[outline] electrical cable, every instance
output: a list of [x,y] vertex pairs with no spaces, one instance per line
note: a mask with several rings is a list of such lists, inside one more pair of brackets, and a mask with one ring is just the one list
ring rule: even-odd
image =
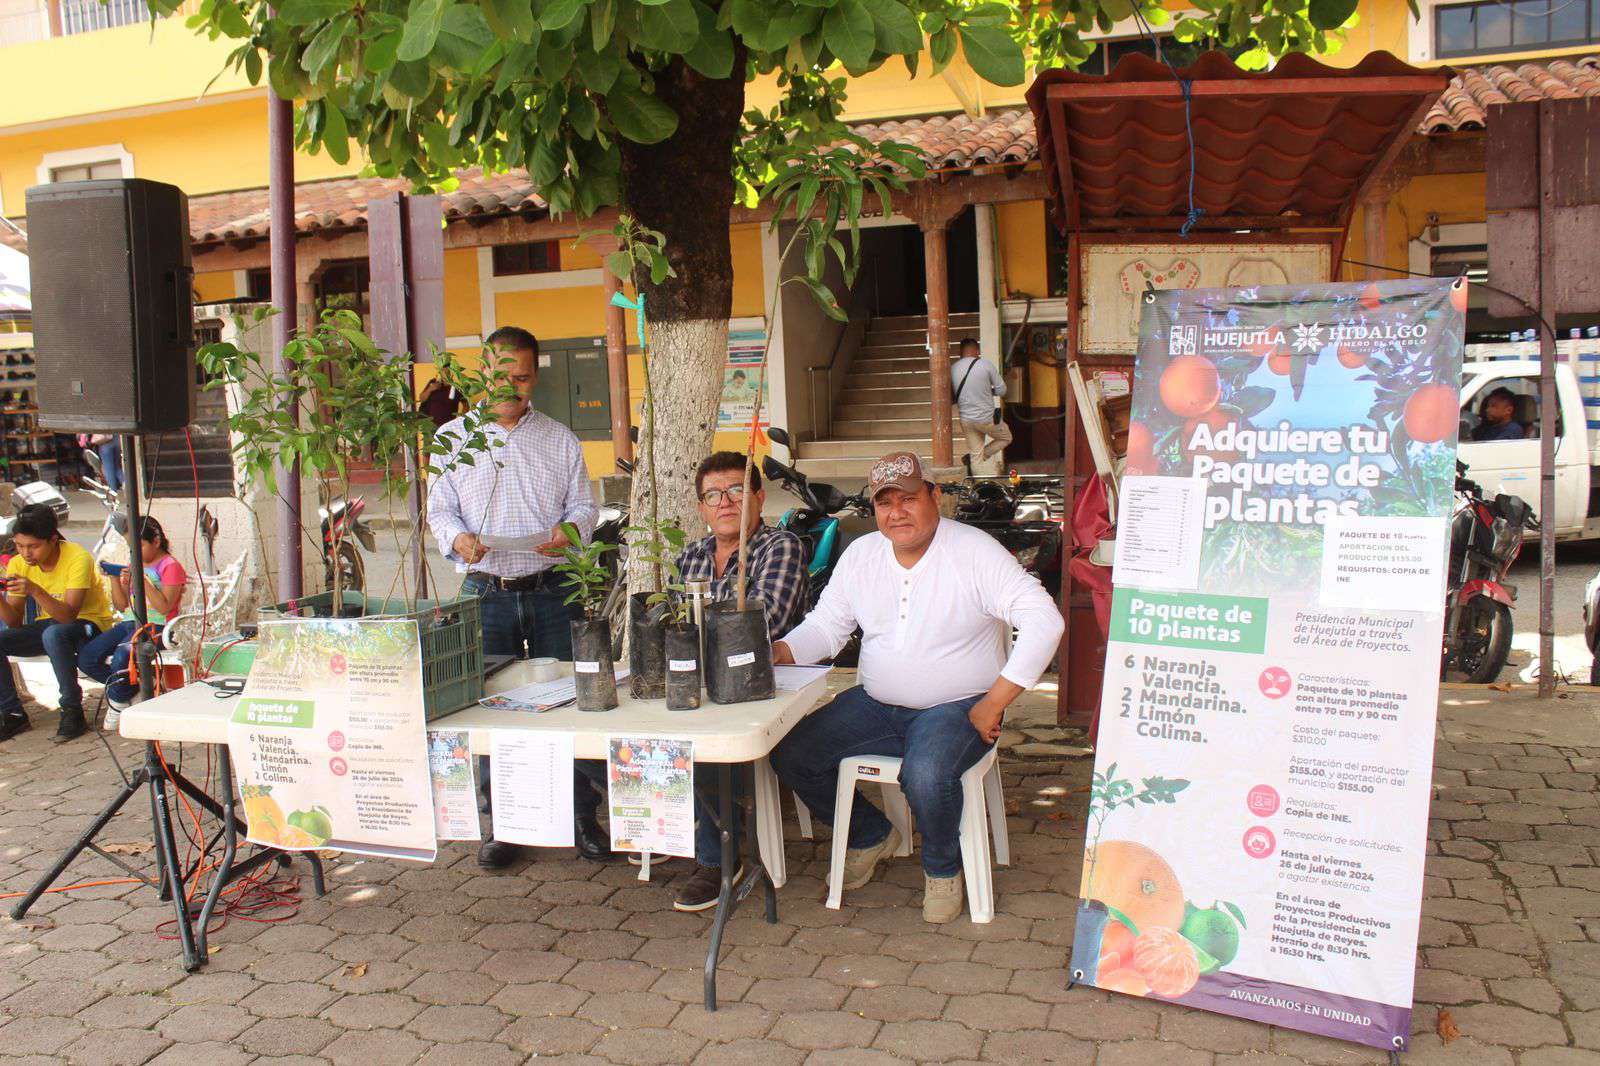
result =
[[1134,7],[1133,14],[1136,25],[1143,36],[1150,40],[1157,60],[1166,66],[1180,86],[1184,105],[1185,127],[1189,152],[1188,211],[1186,220],[1179,228],[1179,236],[1186,238],[1204,213],[1204,209],[1197,206],[1195,196],[1197,166],[1192,111],[1192,83],[1180,75],[1176,67],[1163,54],[1159,40],[1140,9]]

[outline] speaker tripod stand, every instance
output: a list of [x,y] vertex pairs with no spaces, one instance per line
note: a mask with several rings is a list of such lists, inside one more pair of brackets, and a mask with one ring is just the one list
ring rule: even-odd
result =
[[[131,775],[120,770],[124,785],[86,829],[11,910],[12,918],[21,918],[85,850],[107,860],[158,892],[163,901],[171,900],[185,969],[192,972],[204,964],[209,954],[206,942],[208,923],[225,887],[273,860],[287,865],[289,854],[268,848],[236,864],[234,860],[239,834],[245,827],[234,810],[232,770],[226,747],[219,754],[219,784],[223,799],[220,803],[199,786],[165,764],[156,742],[146,741],[143,762]],[[155,876],[133,866],[95,842],[98,836],[131,799],[144,789],[149,790],[156,869]],[[171,806],[173,788],[195,801],[223,823],[216,836],[199,841],[201,851],[192,869],[185,871],[179,859]],[[138,665],[141,700],[153,697],[156,650],[145,626],[148,617],[143,579],[131,581],[133,614],[140,624],[135,634],[134,660]],[[130,548],[136,551],[143,531],[139,505],[139,459],[132,436],[120,437],[123,454],[131,460],[125,464],[125,492]],[[198,875],[207,856],[220,838],[225,850],[201,907],[193,909],[184,887]],[[317,895],[325,892],[321,861],[315,854],[308,854]],[[133,572],[142,578],[143,566],[133,561]]]

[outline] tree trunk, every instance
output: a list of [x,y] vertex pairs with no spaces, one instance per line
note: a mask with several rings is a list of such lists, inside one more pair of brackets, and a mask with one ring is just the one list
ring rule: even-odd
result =
[[[674,109],[680,120],[674,136],[654,146],[621,141],[624,211],[665,237],[665,252],[677,275],[655,286],[644,271],[635,281],[644,295],[656,423],[643,416],[631,498],[633,522],[640,525],[650,519],[652,502],[658,503],[660,520],[675,522],[693,538],[701,529],[692,489],[694,469],[711,450],[721,392],[733,282],[729,226],[734,191],[732,153],[743,107],[745,55],[740,47],[729,79],[707,79],[678,59],[655,75],[655,95]],[[655,574],[632,556],[627,572],[630,591],[655,590]],[[653,479],[660,500],[651,500]]]

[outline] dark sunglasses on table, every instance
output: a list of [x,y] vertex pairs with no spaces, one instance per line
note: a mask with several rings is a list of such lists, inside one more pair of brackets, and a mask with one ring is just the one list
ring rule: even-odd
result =
[[719,507],[725,498],[730,502],[735,503],[741,502],[745,494],[745,490],[743,486],[736,485],[726,489],[715,489],[707,490],[701,494],[699,498],[702,503],[709,507]]

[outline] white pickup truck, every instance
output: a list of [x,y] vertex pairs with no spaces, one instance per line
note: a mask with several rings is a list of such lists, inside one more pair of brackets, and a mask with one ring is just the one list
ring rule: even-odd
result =
[[[1537,342],[1468,345],[1462,378],[1459,459],[1469,467],[1468,477],[1479,484],[1489,499],[1499,492],[1519,496],[1538,512],[1541,414],[1538,402],[1539,367]],[[1561,358],[1556,367],[1557,424],[1555,532],[1559,539],[1586,539],[1600,537],[1600,339],[1562,340],[1557,345]],[[1502,388],[1513,394],[1514,419],[1523,429],[1521,438],[1474,441],[1488,396]]]

